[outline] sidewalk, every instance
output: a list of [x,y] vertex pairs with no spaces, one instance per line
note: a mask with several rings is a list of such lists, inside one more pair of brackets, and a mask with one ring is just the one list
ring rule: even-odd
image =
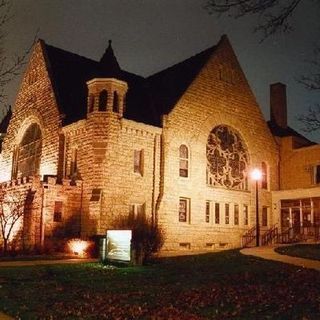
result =
[[259,247],[245,248],[239,251],[242,253],[242,254],[256,256],[264,259],[277,261],[298,266],[305,268],[316,269],[314,270],[320,271],[320,261],[318,260],[313,260],[302,258],[289,256],[280,254],[275,252],[274,249],[278,246],[269,246],[267,247]]
[[[80,258],[76,259],[67,259],[47,260],[32,260],[22,261],[24,260],[16,261],[0,261],[0,268],[3,267],[16,267],[33,266],[44,265],[65,264],[70,264],[85,263],[96,262],[99,260],[97,259],[85,259]],[[0,320],[2,320],[1,315],[0,313]]]

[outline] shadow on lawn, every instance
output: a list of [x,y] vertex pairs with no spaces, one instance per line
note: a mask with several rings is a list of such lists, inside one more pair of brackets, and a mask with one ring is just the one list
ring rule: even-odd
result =
[[236,250],[192,256],[183,256],[157,259],[147,266],[110,269],[99,264],[64,265],[40,267],[31,267],[20,269],[11,268],[0,270],[0,308],[12,315],[19,316],[23,319],[167,319],[257,319],[319,319],[320,273],[312,270],[307,270],[284,264],[242,255]]

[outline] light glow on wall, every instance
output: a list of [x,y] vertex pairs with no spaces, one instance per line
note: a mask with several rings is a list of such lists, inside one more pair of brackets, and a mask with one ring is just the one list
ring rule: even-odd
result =
[[260,181],[262,178],[262,171],[260,169],[256,168],[252,170],[251,173],[251,178],[255,181]]
[[128,262],[131,260],[131,248],[132,230],[108,230],[107,233],[107,244],[106,249],[107,253],[106,258],[112,260],[118,260]]
[[89,246],[89,242],[84,240],[78,239],[72,239],[68,241],[68,245],[69,249],[72,253],[76,255],[83,256],[85,255],[85,251],[87,250]]

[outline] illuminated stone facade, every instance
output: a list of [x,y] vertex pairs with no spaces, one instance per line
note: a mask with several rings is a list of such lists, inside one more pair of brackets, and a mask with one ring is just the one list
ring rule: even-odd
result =
[[[36,44],[21,85],[0,154],[1,190],[10,190],[23,182],[35,191],[34,228],[34,238],[25,240],[26,245],[42,245],[56,235],[85,237],[105,234],[120,215],[143,214],[162,226],[166,235],[164,250],[208,250],[241,246],[241,236],[255,225],[255,187],[248,174],[253,167],[264,167],[264,179],[260,186],[260,213],[265,214],[262,232],[281,220],[271,197],[284,188],[293,189],[297,183],[289,178],[294,167],[279,162],[279,152],[287,152],[283,144],[288,138],[274,138],[257,104],[228,39],[224,35],[218,44],[178,64],[147,78],[143,78],[120,69],[110,44],[99,63],[48,45],[41,41]],[[288,178],[279,177],[279,165],[284,175]],[[301,172],[301,181],[305,178]]]

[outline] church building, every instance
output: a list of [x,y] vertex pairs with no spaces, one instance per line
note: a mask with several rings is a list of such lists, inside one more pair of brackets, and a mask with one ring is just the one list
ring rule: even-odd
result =
[[[35,45],[20,86],[14,107],[3,120],[0,126],[0,201],[23,193],[25,202],[24,213],[20,218],[20,226],[11,234],[26,248],[39,247],[59,237],[88,237],[106,234],[107,229],[112,229],[119,216],[144,215],[154,223],[160,225],[166,234],[163,250],[211,250],[244,246],[255,240],[257,224],[260,230],[261,245],[277,240],[284,241],[300,238],[319,237],[320,211],[320,145],[313,143],[287,125],[286,86],[278,82],[270,87],[271,121],[266,122],[227,37],[223,35],[217,44],[179,63],[146,78],[123,70],[115,57],[111,42],[99,62],[51,46],[40,39]],[[262,173],[257,190],[249,172],[258,167]],[[256,211],[256,191],[258,191],[258,217]]]

